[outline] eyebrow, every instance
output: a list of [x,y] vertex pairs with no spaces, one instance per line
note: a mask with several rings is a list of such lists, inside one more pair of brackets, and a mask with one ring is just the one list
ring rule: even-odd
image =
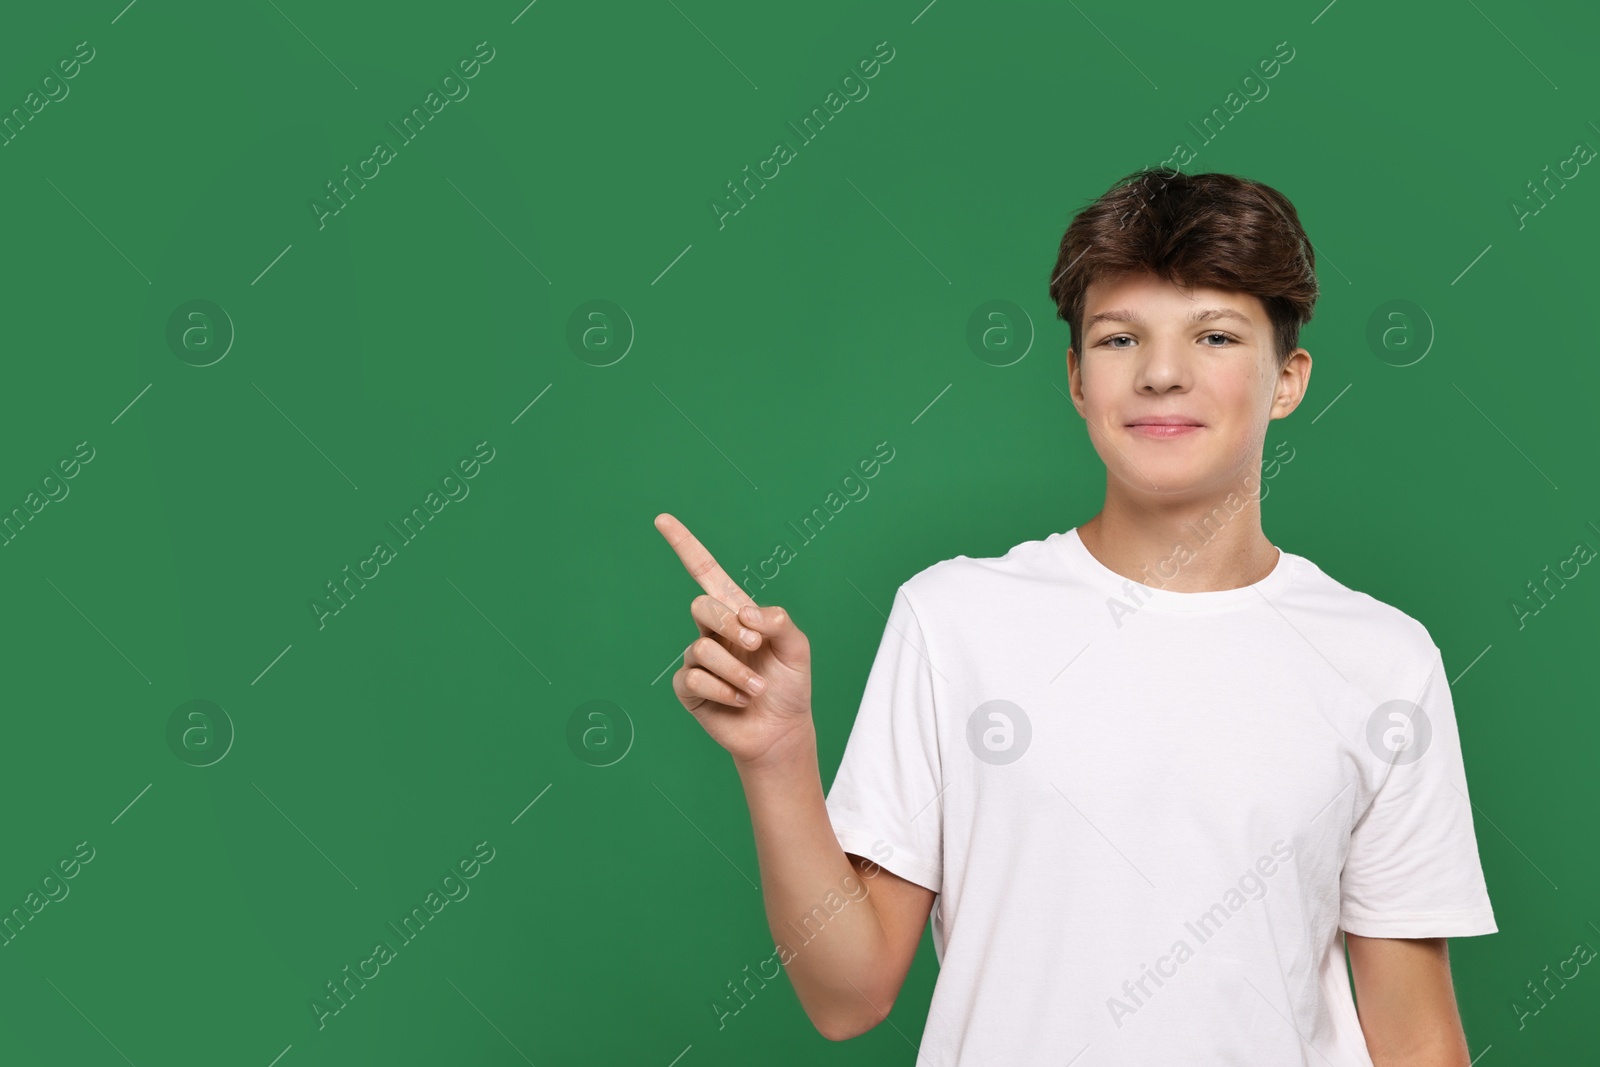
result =
[[[1190,313],[1187,322],[1198,323],[1227,318],[1236,319],[1247,325],[1253,325],[1252,320],[1240,311],[1225,307],[1199,308]],[[1085,322],[1086,330],[1102,322],[1122,322],[1143,325],[1145,320],[1135,312],[1125,308],[1097,313]]]

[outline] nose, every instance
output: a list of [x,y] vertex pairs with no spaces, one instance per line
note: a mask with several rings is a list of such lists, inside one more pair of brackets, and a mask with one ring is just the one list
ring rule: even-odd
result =
[[1135,371],[1134,384],[1137,391],[1163,394],[1176,389],[1180,391],[1188,387],[1191,372],[1188,363],[1188,357],[1181,342],[1175,339],[1152,338],[1141,345],[1140,358]]

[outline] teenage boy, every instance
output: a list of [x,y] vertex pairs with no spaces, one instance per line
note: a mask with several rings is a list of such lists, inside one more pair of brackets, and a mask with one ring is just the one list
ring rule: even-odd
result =
[[[1444,939],[1498,931],[1480,864],[1447,671],[1426,627],[1399,610],[1338,582],[1306,558],[1273,546],[1260,527],[1260,472],[1267,425],[1294,412],[1307,390],[1312,358],[1296,342],[1318,295],[1313,252],[1291,203],[1271,187],[1229,175],[1142,171],[1123,179],[1076,216],[1062,238],[1049,292],[1070,329],[1069,394],[1106,469],[1105,506],[1089,521],[986,559],[959,555],[920,570],[898,588],[840,767],[826,796],[821,786],[811,708],[809,643],[782,607],[757,607],[674,517],[655,522],[706,593],[690,604],[701,633],[673,680],[679,700],[732,756],[749,803],[770,926],[803,1009],[823,1036],[840,1041],[872,1028],[890,1012],[930,917],[939,969],[917,1062],[938,1065],[1315,1065],[1469,1067]],[[871,877],[870,906],[840,902],[857,877]]]

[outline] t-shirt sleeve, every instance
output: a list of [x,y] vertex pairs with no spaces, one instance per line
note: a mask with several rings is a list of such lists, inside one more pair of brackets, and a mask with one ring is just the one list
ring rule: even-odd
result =
[[942,771],[938,739],[933,666],[923,630],[903,584],[897,589],[887,622],[840,765],[826,798],[826,808],[842,850],[865,857],[899,876],[938,893],[942,884]]
[[1498,932],[1481,865],[1452,698],[1439,650],[1434,647],[1432,670],[1407,728],[1404,703],[1387,714],[1383,708],[1366,737],[1384,776],[1369,809],[1354,824],[1340,885],[1342,929],[1360,936],[1406,938],[1473,936]]

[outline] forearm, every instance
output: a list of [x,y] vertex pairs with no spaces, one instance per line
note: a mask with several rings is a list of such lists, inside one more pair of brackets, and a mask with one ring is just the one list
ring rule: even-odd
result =
[[1471,1062],[1468,1047],[1459,1020],[1452,1007],[1451,1011],[1411,1016],[1409,1026],[1399,1025],[1389,1027],[1387,1034],[1381,1036],[1364,1026],[1369,1054],[1375,1067],[1470,1067]]
[[1471,1063],[1466,1043],[1448,1039],[1442,1039],[1430,1045],[1418,1048],[1406,1053],[1385,1054],[1372,1052],[1369,1048],[1374,1067],[1470,1067]]
[[1371,1059],[1376,1067],[1469,1067],[1471,1061],[1452,983],[1445,938],[1388,938],[1360,936],[1346,932],[1345,939],[1354,981],[1358,1015]]
[[883,989],[888,941],[866,886],[839,844],[828,816],[818,765],[814,729],[806,729],[782,758],[769,760],[759,767],[738,765],[750,811],[769,926],[789,978],[808,1016],[823,1035],[839,1040],[870,1027],[887,1011],[896,991]]

